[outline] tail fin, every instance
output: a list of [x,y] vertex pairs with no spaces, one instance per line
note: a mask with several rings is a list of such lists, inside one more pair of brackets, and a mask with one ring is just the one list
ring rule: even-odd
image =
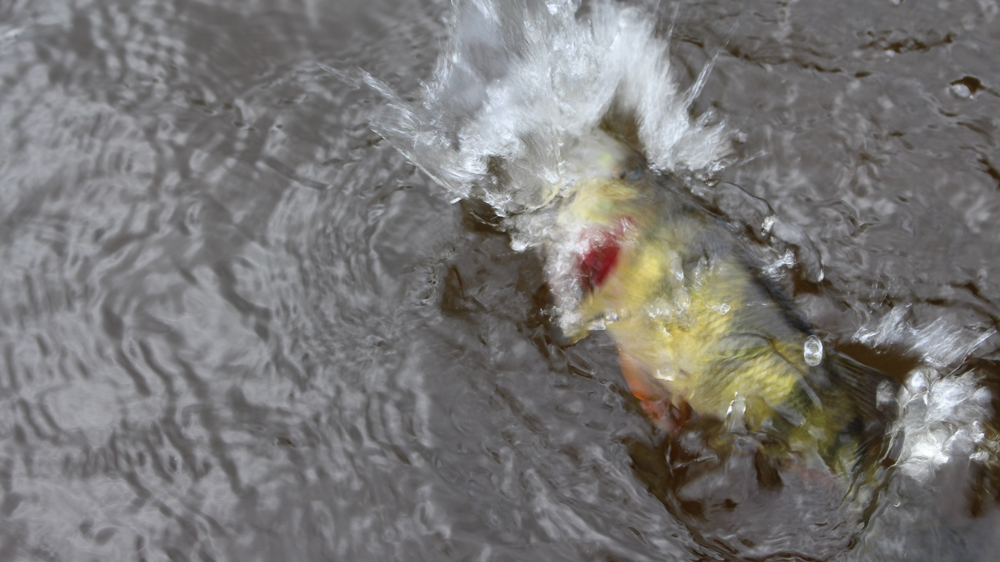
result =
[[843,389],[856,415],[845,429],[857,438],[858,445],[855,454],[855,471],[871,468],[886,455],[886,433],[895,418],[897,407],[895,399],[899,385],[897,381],[881,371],[865,365],[842,353],[831,350],[827,355],[826,366],[834,386]]

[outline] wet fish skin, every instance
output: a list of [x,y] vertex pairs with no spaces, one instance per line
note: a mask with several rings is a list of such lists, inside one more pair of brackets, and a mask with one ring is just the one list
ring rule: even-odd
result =
[[819,456],[834,472],[848,473],[866,457],[880,454],[881,438],[890,420],[886,408],[878,408],[877,389],[880,384],[895,384],[890,378],[824,346],[822,360],[806,361],[806,344],[816,336],[778,287],[761,276],[739,236],[723,221],[665,178],[621,157],[616,172],[581,177],[561,202],[555,229],[563,245],[549,254],[562,254],[562,279],[555,290],[572,308],[563,328],[570,342],[584,336],[596,325],[603,325],[617,344],[626,381],[649,413],[669,430],[682,421],[687,407],[699,416],[725,420],[732,429],[764,434],[788,453]]

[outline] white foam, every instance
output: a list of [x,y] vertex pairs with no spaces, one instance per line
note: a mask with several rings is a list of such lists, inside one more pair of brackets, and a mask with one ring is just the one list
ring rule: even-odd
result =
[[[636,114],[643,151],[652,166],[660,169],[706,171],[716,169],[731,145],[721,124],[708,125],[709,116],[693,122],[688,112],[704,81],[705,73],[688,90],[681,90],[672,78],[667,43],[655,34],[655,20],[649,15],[608,2],[595,2],[586,16],[578,18],[579,1],[473,0],[457,3],[453,17],[451,38],[440,57],[434,77],[422,89],[419,102],[409,103],[377,79],[367,75],[364,81],[385,95],[388,105],[372,126],[435,180],[458,197],[478,197],[489,203],[503,217],[540,208],[571,180],[574,171],[566,168],[566,152],[593,133],[613,103]],[[526,247],[537,243],[529,233],[517,242]],[[531,228],[515,223],[514,229]]]
[[957,323],[947,318],[939,318],[922,326],[915,326],[908,320],[909,306],[896,306],[888,314],[858,330],[853,339],[865,345],[875,347],[894,345],[902,346],[920,353],[923,361],[929,365],[940,370],[962,361],[987,340],[995,334],[995,330],[978,331],[956,327]]
[[899,393],[899,416],[896,421],[894,436],[900,443],[896,467],[897,472],[921,484],[931,483],[941,468],[953,462],[967,464],[971,458],[989,456],[984,425],[992,413],[990,392],[980,385],[979,376],[972,372],[957,376],[943,377],[929,367],[913,371]]
[[922,365],[910,372],[897,394],[898,411],[890,435],[897,454],[890,496],[900,503],[907,503],[927,490],[936,490],[930,499],[925,498],[913,504],[926,507],[950,495],[966,497],[971,467],[976,463],[996,469],[1000,452],[987,431],[993,415],[990,391],[982,385],[983,375],[973,370],[957,375],[948,372],[964,361],[988,339],[994,335],[995,330],[978,331],[957,326],[957,322],[941,317],[923,325],[913,325],[908,306],[897,306],[883,317],[858,330],[853,339],[868,346],[900,346],[921,357]]

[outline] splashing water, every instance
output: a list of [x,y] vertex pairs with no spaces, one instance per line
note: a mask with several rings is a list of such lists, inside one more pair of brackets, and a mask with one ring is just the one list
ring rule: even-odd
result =
[[577,1],[534,2],[477,0],[457,3],[451,20],[453,34],[438,63],[433,79],[422,88],[419,103],[410,103],[368,73],[361,78],[390,101],[373,122],[373,128],[455,197],[486,202],[511,237],[512,247],[518,251],[548,246],[548,280],[554,287],[562,330],[577,328],[583,319],[577,318],[573,258],[580,249],[571,247],[576,233],[556,232],[553,202],[583,177],[611,175],[623,148],[603,131],[611,121],[628,121],[626,134],[651,167],[664,171],[709,173],[720,168],[732,144],[723,124],[708,113],[694,120],[689,113],[711,67],[706,67],[688,89],[681,89],[672,77],[667,41],[657,36],[655,19],[635,9],[600,1],[584,7]]
[[[592,5],[588,15],[579,14],[580,2],[555,1],[544,4],[522,0],[507,2],[474,1],[458,4],[453,19],[454,34],[431,81],[423,88],[421,104],[408,103],[384,84],[367,75],[364,80],[389,98],[389,108],[373,121],[376,130],[456,197],[478,197],[491,204],[500,216],[509,216],[539,207],[582,170],[566,170],[567,152],[593,133],[612,110],[635,113],[638,117],[637,136],[651,165],[661,169],[711,170],[718,168],[729,144],[724,128],[707,114],[693,121],[688,113],[708,70],[687,90],[680,90],[672,78],[666,43],[654,35],[655,21],[636,10],[602,2]],[[502,162],[502,171],[490,167]]]

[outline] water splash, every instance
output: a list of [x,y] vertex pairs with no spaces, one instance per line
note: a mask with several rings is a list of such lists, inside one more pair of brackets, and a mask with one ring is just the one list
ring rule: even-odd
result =
[[731,144],[724,126],[709,113],[693,119],[690,110],[712,66],[707,66],[689,88],[683,90],[673,78],[667,37],[657,36],[654,16],[604,0],[586,4],[572,0],[495,2],[490,0],[455,2],[449,40],[440,57],[433,77],[410,102],[377,78],[363,72],[359,79],[382,94],[388,102],[372,121],[373,128],[458,200],[471,199],[487,203],[511,238],[511,246],[518,251],[546,247],[548,280],[554,285],[562,330],[579,325],[573,262],[580,249],[565,247],[574,233],[554,232],[556,202],[582,178],[616,174],[618,165],[627,158],[621,143],[608,135],[608,130],[640,153],[649,167],[666,172],[711,172],[720,168]]
[[987,438],[986,425],[992,420],[991,392],[982,385],[982,374],[972,371],[949,376],[948,371],[961,364],[997,332],[992,329],[981,331],[958,327],[946,318],[938,318],[924,325],[914,325],[908,318],[909,307],[897,306],[880,319],[860,328],[854,336],[855,341],[873,347],[900,346],[920,356],[922,364],[911,372],[900,389],[897,399],[899,410],[893,433],[898,450],[897,472],[925,486],[941,470],[956,463],[967,463],[971,457],[978,462],[996,463],[996,452]]
[[908,318],[910,310],[908,306],[895,306],[888,314],[861,327],[852,338],[857,342],[872,347],[900,346],[912,350],[921,356],[922,361],[930,366],[940,370],[953,366],[965,359],[997,332],[993,329],[976,331],[968,328],[956,328],[957,323],[947,318],[938,318],[924,325],[914,325]]
[[978,330],[963,328],[952,318],[942,317],[920,324],[912,320],[910,307],[901,305],[859,329],[853,339],[867,346],[902,348],[919,357],[922,363],[908,374],[896,396],[897,409],[896,420],[889,432],[895,460],[877,511],[863,540],[847,559],[864,559],[876,552],[901,554],[917,547],[931,559],[940,560],[992,559],[993,534],[1000,512],[984,507],[992,504],[993,487],[987,482],[1000,466],[1000,450],[990,390],[983,384],[988,374],[970,366],[968,359],[996,333],[995,329]]
[[896,422],[900,450],[896,467],[897,472],[924,486],[931,484],[938,472],[956,460],[963,463],[989,461],[989,455],[986,430],[983,425],[992,413],[990,404],[991,396],[988,390],[980,385],[980,376],[972,372],[952,377],[941,377],[935,370],[924,368],[913,372],[899,392],[900,415]]
[[983,385],[983,374],[975,371],[946,376],[927,365],[912,372],[898,394],[898,417],[891,431],[896,460],[870,525],[859,544],[842,558],[846,560],[899,559],[910,557],[906,553],[919,552],[925,560],[992,560],[995,556],[995,528],[1000,519],[1000,511],[992,508],[994,488],[988,481],[1000,462],[997,432],[990,424],[992,417],[991,394]]
[[[689,89],[682,90],[673,79],[666,40],[656,35],[654,19],[638,10],[598,1],[582,10],[580,1],[556,0],[546,2],[473,0],[456,4],[451,23],[452,32],[432,80],[425,84],[416,102],[409,102],[380,80],[365,74],[363,81],[384,95],[389,103],[373,123],[373,128],[457,198],[477,198],[489,203],[500,217],[510,217],[540,208],[573,181],[579,171],[567,168],[567,151],[575,150],[579,140],[588,138],[611,114],[627,114],[635,118],[635,140],[652,167],[662,170],[716,170],[730,146],[725,129],[709,113],[692,120],[689,111],[707,76],[707,67]],[[507,221],[515,232],[515,243],[525,247],[535,245],[530,225]]]

